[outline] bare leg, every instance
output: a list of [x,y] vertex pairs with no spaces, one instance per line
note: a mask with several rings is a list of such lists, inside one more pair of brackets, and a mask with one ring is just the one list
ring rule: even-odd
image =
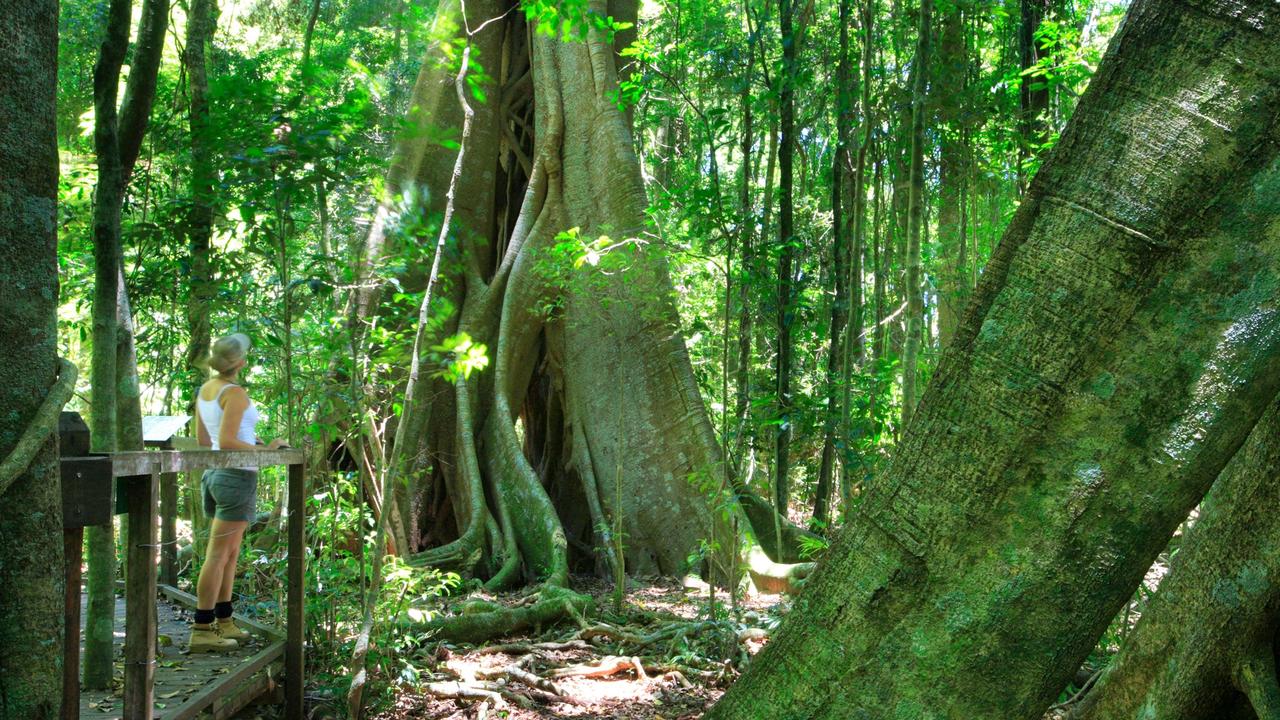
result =
[[222,575],[222,580],[217,597],[217,602],[227,602],[232,600],[232,590],[236,574],[236,567],[245,529],[248,523],[241,523],[241,527],[235,538],[234,547],[230,548],[227,556]]
[[[228,521],[213,519],[211,526],[206,560],[201,570],[197,584],[197,608],[202,609],[213,609],[219,600],[224,584],[229,589],[234,578],[235,557],[238,553],[242,537],[248,524],[246,521]],[[233,572],[227,573],[228,565]]]

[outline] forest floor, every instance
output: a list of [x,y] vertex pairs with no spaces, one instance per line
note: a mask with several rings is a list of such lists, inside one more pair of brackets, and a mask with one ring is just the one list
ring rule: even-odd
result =
[[[680,720],[700,717],[736,678],[744,661],[762,647],[789,603],[778,595],[753,595],[740,599],[736,617],[722,605],[717,620],[709,619],[707,592],[688,590],[670,579],[646,579],[629,585],[622,614],[614,613],[612,583],[598,579],[577,577],[573,584],[575,591],[593,596],[600,617],[579,625],[572,623],[475,647],[440,644],[435,648],[435,668],[423,691],[401,694],[394,708],[377,716],[377,720],[503,718],[510,720],[554,718],[640,720]],[[485,598],[508,606],[521,603],[522,593]],[[487,699],[471,691],[487,686],[498,694]],[[459,689],[474,697],[446,697]],[[716,604],[726,604],[727,597],[719,593]]]
[[[571,620],[552,628],[477,646],[442,644],[435,645],[434,670],[421,692],[402,692],[393,708],[377,716],[376,720],[430,719],[435,720],[540,720],[558,718],[628,720],[690,720],[701,717],[736,679],[751,657],[762,648],[791,604],[785,596],[752,594],[740,599],[737,614],[728,612],[726,596],[718,594],[718,618],[709,619],[707,592],[686,589],[676,580],[652,578],[630,581],[622,614],[613,612],[613,584],[600,579],[576,577],[574,590],[594,597],[599,617],[575,625]],[[1147,574],[1144,584],[1100,645],[1105,656],[1111,654],[1140,616],[1143,602],[1169,568],[1164,553]],[[1064,701],[1047,710],[1043,720],[1062,720],[1079,695],[1079,687],[1092,685],[1092,667],[1087,664],[1064,695]],[[487,600],[514,607],[529,600],[526,592],[483,597]],[[484,697],[473,691],[487,687],[498,694]]]

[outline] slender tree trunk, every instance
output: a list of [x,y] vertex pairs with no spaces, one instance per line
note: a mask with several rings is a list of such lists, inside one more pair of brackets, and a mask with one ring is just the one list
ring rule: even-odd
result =
[[[1038,147],[1047,140],[1049,128],[1047,113],[1049,105],[1048,83],[1042,75],[1020,75],[1019,96],[1020,101],[1018,159],[1018,184],[1020,190],[1025,190],[1029,174],[1029,164]],[[1024,71],[1036,66],[1047,52],[1035,37],[1035,33],[1051,9],[1051,0],[1020,0],[1021,18],[1019,29],[1019,41],[1020,65]]]
[[[131,14],[131,0],[110,0],[105,34],[94,71],[95,145],[98,174],[93,214],[95,273],[93,312],[92,401],[91,416],[92,448],[96,453],[117,451],[117,366],[118,298],[122,262],[120,218],[125,186],[119,146],[117,106],[119,75],[128,48]],[[85,644],[83,659],[83,682],[86,689],[107,689],[111,684],[115,601],[114,582],[117,562],[112,524],[87,528],[87,590]]]
[[941,36],[937,66],[938,70],[940,141],[938,208],[938,289],[937,300],[939,345],[945,347],[953,336],[968,295],[963,263],[964,256],[963,182],[966,175],[963,108],[966,102],[967,55],[965,51],[963,17],[959,6],[952,6],[944,12],[941,21]]
[[924,174],[923,161],[925,138],[924,129],[927,104],[926,91],[928,84],[932,0],[921,0],[918,46],[912,70],[913,84],[910,165],[910,187],[907,243],[905,260],[907,313],[902,372],[902,409],[901,428],[908,428],[917,400],[918,361],[924,316],[921,255],[921,239],[924,223]]
[[119,147],[122,176],[126,186],[132,176],[148,126],[156,92],[159,68],[161,63],[165,37],[168,30],[170,0],[144,0],[142,5],[141,20],[119,119]]
[[193,403],[196,390],[205,380],[206,374],[198,365],[208,353],[211,340],[210,315],[216,285],[213,276],[210,244],[216,200],[217,171],[215,163],[208,97],[207,53],[216,29],[217,0],[191,0],[187,28],[184,60],[190,83],[191,183],[190,189],[192,200],[187,222],[190,258],[190,290],[187,316],[190,339],[186,355],[188,391]]
[[848,226],[844,212],[846,186],[849,182],[849,144],[852,134],[853,103],[850,83],[848,26],[852,23],[851,0],[839,0],[839,60],[835,79],[837,144],[832,163],[832,271],[834,294],[830,315],[829,344],[826,371],[826,400],[823,441],[817,485],[815,491],[813,518],[816,523],[825,524],[828,520],[828,512],[836,458],[837,432],[847,437],[847,423],[840,422],[844,417],[840,400],[848,396],[840,390],[842,383],[847,382],[847,376],[841,369],[850,367],[844,344],[845,327],[849,313],[849,288],[857,279],[849,272],[848,264],[854,253],[847,252]]
[[[56,257],[56,218],[58,160],[56,119],[58,3],[47,0],[8,0],[0,3],[0,25],[8,35],[0,45],[0,66],[11,70],[0,76],[0,125],[6,136],[0,150],[0,300],[0,340],[13,349],[0,368],[0,464],[5,466],[22,434],[36,421],[36,414],[58,379],[56,315],[58,303],[58,271]],[[0,720],[51,720],[57,717],[61,703],[63,634],[62,519],[56,435],[50,433],[41,440],[31,460],[0,488],[0,643]]]
[[773,476],[773,501],[779,513],[786,516],[789,499],[790,443],[792,432],[791,380],[793,356],[792,328],[795,316],[794,300],[796,294],[794,273],[795,243],[793,224],[794,205],[793,196],[794,181],[795,119],[794,97],[796,46],[793,25],[794,0],[779,0],[782,53],[782,66],[779,91],[780,129],[779,167],[781,174],[779,185],[779,241],[777,319],[778,336],[775,369],[777,416]]
[[1280,12],[1270,0],[1194,4],[1141,0],[1134,4],[1049,161],[1043,165],[986,270],[964,321],[941,361],[889,474],[868,486],[861,506],[810,580],[778,634],[708,716],[709,720],[736,718],[960,717],[1038,719],[1078,667],[1170,537],[1233,456],[1280,389],[1280,313],[1255,290],[1280,274],[1280,234],[1272,232],[1273,170],[1280,151],[1280,57],[1273,50]]
[[749,60],[741,98],[742,116],[742,160],[740,168],[739,201],[740,251],[737,318],[737,357],[735,365],[735,438],[733,446],[727,449],[730,461],[740,469],[744,469],[742,458],[750,412],[752,340],[753,324],[752,291],[758,278],[754,239],[755,211],[752,189],[754,179],[751,169],[751,149],[755,142],[752,106],[752,64]]
[[[305,30],[301,62],[300,67],[304,75],[307,73],[310,62],[314,32],[320,11],[321,0],[313,0],[309,13]],[[403,13],[403,8],[398,3],[396,11],[396,31],[397,35],[396,44],[398,49],[400,45],[399,35],[401,28],[400,18]]]
[[[1238,702],[1252,705],[1258,719],[1276,718],[1275,698],[1280,697],[1274,660],[1277,623],[1280,615],[1280,521],[1274,510],[1280,505],[1280,404],[1275,400],[1209,492],[1154,598],[1146,605],[1138,625],[1094,689],[1087,694],[1075,717],[1091,720],[1150,717],[1166,720],[1212,720],[1226,716],[1225,710]],[[1280,181],[1280,173],[1271,172],[1270,182]]]
[[[217,178],[208,97],[207,55],[216,28],[217,0],[190,0],[183,60],[187,71],[190,90],[189,107],[189,123],[191,142],[190,205],[185,226],[188,241],[189,267],[186,315],[189,339],[185,355],[183,393],[186,408],[193,414],[197,391],[208,375],[200,364],[208,354],[211,341],[211,315],[216,286],[212,262],[211,240],[217,193]],[[196,503],[190,503],[190,520],[192,524],[193,550],[196,557],[203,557],[210,523]],[[192,497],[199,497],[199,473],[187,473],[187,488]]]
[[[846,343],[843,367],[841,413],[844,451],[841,463],[841,496],[846,508],[851,501],[853,466],[856,452],[852,446],[852,382],[854,365],[862,366],[866,353],[866,345],[864,337],[864,260],[866,245],[866,164],[872,136],[873,120],[871,102],[871,71],[874,18],[874,0],[865,0],[861,8],[862,77],[860,110],[863,134],[859,144],[852,191],[853,197],[853,244],[850,263],[851,319],[847,331],[849,337]],[[872,243],[873,249],[877,241],[873,236]]]
[[875,164],[873,183],[875,190],[875,203],[873,213],[873,289],[875,312],[875,325],[872,331],[872,355],[875,362],[885,358],[888,344],[888,329],[885,322],[887,301],[887,276],[890,270],[891,246],[887,233],[882,233],[882,224],[886,186],[884,175],[886,158],[880,156]]

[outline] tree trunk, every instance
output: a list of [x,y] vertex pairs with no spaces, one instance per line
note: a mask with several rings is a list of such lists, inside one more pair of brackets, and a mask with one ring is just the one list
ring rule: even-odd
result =
[[932,0],[921,0],[918,47],[912,69],[913,83],[910,165],[910,187],[906,255],[904,259],[906,267],[906,282],[905,291],[907,307],[902,376],[902,407],[901,428],[908,428],[917,400],[917,370],[924,317],[921,254],[921,237],[924,224],[924,174],[923,161],[925,138],[924,129],[927,104],[926,91],[928,84]]
[[217,0],[191,0],[184,53],[184,60],[190,84],[189,122],[191,137],[191,174],[190,189],[192,201],[187,220],[187,228],[190,257],[190,289],[187,316],[190,338],[186,356],[187,385],[191,403],[195,403],[195,393],[206,378],[206,371],[197,365],[207,356],[211,340],[210,315],[212,302],[216,287],[212,273],[210,244],[216,200],[217,171],[215,165],[208,99],[207,53],[216,29]]
[[815,523],[827,523],[832,481],[835,469],[837,429],[843,436],[847,434],[847,425],[839,422],[844,419],[840,399],[846,397],[839,389],[846,379],[841,370],[848,365],[844,343],[845,327],[849,313],[848,289],[856,281],[847,268],[852,255],[847,249],[849,227],[844,212],[846,187],[851,182],[848,144],[851,139],[853,110],[850,83],[848,25],[852,23],[851,0],[839,0],[839,57],[836,78],[836,107],[837,147],[833,154],[831,203],[832,209],[832,271],[834,295],[830,316],[829,343],[826,372],[826,401],[823,443],[815,495],[813,517]]
[[[440,482],[457,510],[458,535],[416,556],[413,561],[472,569],[502,583],[526,577],[564,585],[571,565],[590,570],[599,558],[569,550],[568,536],[591,543],[604,517],[623,517],[627,571],[680,575],[706,542],[720,549],[704,556],[711,574],[726,581],[729,553],[736,551],[727,522],[710,510],[721,476],[719,448],[697,390],[679,327],[664,255],[644,234],[644,191],[626,117],[607,96],[616,82],[616,55],[594,31],[587,42],[561,42],[535,33],[530,44],[523,18],[514,13],[472,37],[476,58],[507,58],[485,68],[498,85],[489,103],[475,103],[472,133],[459,181],[451,237],[442,262],[441,281],[457,311],[435,337],[461,333],[488,349],[489,367],[455,383],[431,377],[434,366],[425,366],[412,400],[437,398],[420,429],[407,428],[394,453],[417,459],[423,481]],[[456,128],[459,114],[452,94],[448,104],[431,99],[452,90],[453,73],[428,63],[419,78],[414,107],[429,108],[418,120]],[[401,177],[424,187],[447,187],[454,154],[424,142],[419,150],[397,153]],[[491,0],[465,7],[471,28],[510,10],[505,2]],[[628,9],[593,1],[589,10],[619,17]],[[457,5],[442,5],[437,20],[459,16]],[[431,210],[444,200],[437,193],[425,200]]]
[[[132,4],[130,0],[111,0],[105,34],[94,71],[95,147],[98,174],[93,213],[95,276],[93,306],[92,403],[91,412],[92,448],[96,453],[117,451],[117,377],[116,368],[120,269],[122,261],[120,218],[125,185],[120,156],[117,116],[118,79],[128,47]],[[87,591],[83,682],[86,689],[107,689],[111,684],[115,603],[114,584],[117,560],[111,523],[86,529]]]
[[779,243],[777,313],[778,332],[775,365],[776,420],[773,483],[773,503],[780,513],[786,516],[789,499],[790,443],[792,432],[791,378],[793,349],[792,328],[795,316],[794,304],[796,293],[793,264],[795,256],[793,220],[794,212],[793,192],[794,186],[795,113],[794,98],[796,47],[793,19],[795,0],[779,0],[782,59],[779,95],[780,118],[779,179]]
[[[1203,501],[1199,515],[1173,559],[1172,569],[1146,608],[1139,623],[1094,689],[1088,693],[1075,716],[1086,720],[1155,717],[1165,720],[1214,720],[1235,703],[1251,701],[1257,718],[1273,719],[1278,708],[1270,704],[1278,689],[1273,656],[1280,603],[1280,519],[1274,512],[1280,502],[1280,402],[1274,402]],[[1280,173],[1271,172],[1269,184],[1280,182]]]
[[123,180],[127,185],[139,155],[149,122],[156,91],[158,75],[169,20],[170,0],[143,0],[140,26],[119,119],[119,148]]
[[746,467],[741,458],[750,415],[752,338],[753,326],[752,290],[758,277],[754,235],[755,217],[752,189],[754,184],[751,161],[751,149],[755,142],[752,106],[752,68],[754,63],[749,58],[741,96],[742,116],[742,155],[739,190],[740,260],[737,306],[737,355],[735,365],[734,444],[726,449],[729,461],[736,466],[739,478]]
[[779,633],[707,718],[801,718],[896,717],[1038,718],[1074,672],[1172,534],[1237,450],[1280,386],[1280,317],[1270,301],[1273,277],[1280,273],[1280,234],[1266,229],[1275,214],[1259,211],[1275,193],[1258,172],[1277,161],[1280,63],[1271,39],[1280,28],[1280,11],[1268,0],[1183,3],[1145,0],[1134,4],[1050,160],[1043,166],[987,268],[965,319],[943,358],[889,473],[868,486],[862,506],[812,577]]
[[[841,462],[841,499],[847,509],[852,499],[855,451],[852,445],[852,384],[854,365],[862,365],[866,355],[866,345],[863,328],[865,315],[863,285],[866,242],[866,164],[871,142],[873,124],[871,100],[871,71],[874,18],[873,0],[866,0],[861,7],[862,51],[861,99],[860,108],[863,133],[859,145],[853,180],[853,243],[850,266],[851,319],[848,325],[842,374],[841,426],[843,435],[843,450]],[[872,237],[873,255],[879,252]],[[880,305],[876,304],[876,313],[880,312]]]
[[[11,69],[0,78],[0,124],[6,138],[0,144],[0,294],[0,337],[7,347],[22,350],[10,353],[0,372],[0,463],[9,458],[58,378],[56,317],[58,290],[56,251],[57,154],[55,105],[57,89],[58,4],[49,0],[8,0],[0,3],[0,23],[8,37],[0,45],[0,66]],[[33,458],[0,493],[0,546],[5,548],[0,564],[0,720],[50,720],[58,716],[62,695],[63,604],[61,503],[56,435],[50,433],[39,445]]]
[[[1018,182],[1020,190],[1026,187],[1031,159],[1048,138],[1049,125],[1046,115],[1049,105],[1048,85],[1044,77],[1036,75],[1021,75],[1019,87],[1019,107]],[[1020,0],[1021,16],[1018,37],[1021,68],[1025,71],[1036,66],[1046,52],[1034,36],[1051,7],[1050,0]]]
[[872,256],[873,266],[873,301],[875,316],[875,324],[871,331],[872,343],[872,357],[875,362],[885,358],[888,345],[888,330],[886,326],[887,294],[887,276],[890,270],[889,261],[892,255],[889,237],[892,233],[881,233],[886,185],[884,175],[884,169],[888,159],[884,157],[880,157],[875,164],[873,183],[875,190],[875,202],[873,211]]
[[966,102],[965,83],[968,72],[964,40],[963,16],[958,6],[953,6],[943,13],[937,70],[939,134],[940,141],[937,250],[939,262],[937,303],[939,344],[945,347],[953,336],[968,297],[968,287],[964,270],[965,248],[962,187],[966,174],[964,133],[962,109]]
[[[189,339],[184,362],[184,388],[185,406],[194,416],[197,391],[207,377],[207,371],[199,366],[208,354],[211,342],[210,314],[216,289],[210,246],[217,195],[217,180],[208,96],[207,52],[216,28],[217,0],[190,0],[183,60],[186,68],[190,90],[189,119],[191,146],[190,206],[185,227],[189,256],[188,299],[186,314]],[[209,522],[195,501],[189,506],[195,557],[203,557],[208,534]],[[187,490],[190,497],[200,498],[199,473],[187,473]],[[193,419],[191,433],[195,432]]]

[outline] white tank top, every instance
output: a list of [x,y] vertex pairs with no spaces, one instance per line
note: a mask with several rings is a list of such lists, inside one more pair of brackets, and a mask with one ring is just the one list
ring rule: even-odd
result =
[[[210,437],[212,449],[221,450],[219,439],[224,411],[219,402],[224,392],[235,384],[227,383],[218,392],[212,400],[205,400],[197,396],[197,408],[201,421],[204,425]],[[257,438],[255,432],[256,425],[259,419],[259,414],[251,399],[243,414],[235,437],[242,442],[251,445],[256,444]]]

